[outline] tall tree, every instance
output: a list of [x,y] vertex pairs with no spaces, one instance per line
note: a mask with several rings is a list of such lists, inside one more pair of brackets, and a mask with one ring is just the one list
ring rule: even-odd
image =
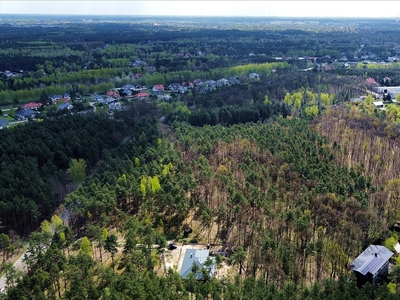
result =
[[104,247],[105,251],[110,253],[111,255],[112,261],[112,265],[114,268],[114,257],[115,255],[118,251],[118,244],[117,237],[115,234],[112,234],[108,235],[105,241]]

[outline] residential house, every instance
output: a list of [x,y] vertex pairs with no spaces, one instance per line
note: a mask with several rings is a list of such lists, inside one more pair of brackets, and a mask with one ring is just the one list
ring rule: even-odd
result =
[[178,83],[171,83],[168,87],[171,92],[179,93],[177,92],[179,92],[179,88],[182,86]]
[[14,76],[15,76],[14,73],[8,70],[7,71],[6,69],[4,73],[7,78]]
[[5,128],[9,126],[9,121],[6,119],[0,119],[0,129],[1,129]]
[[122,85],[121,89],[125,89],[132,90],[134,89],[134,86],[131,84],[127,84],[123,86]]
[[108,105],[108,104],[116,101],[117,100],[111,97],[107,97],[105,98],[97,94],[94,94],[94,99],[96,103],[101,104]]
[[67,93],[65,93],[62,98],[69,100],[67,101],[71,100],[71,96]]
[[216,263],[215,257],[209,257],[209,250],[191,249],[187,249],[183,260],[181,269],[180,274],[183,279],[188,279],[189,274],[193,273],[193,266],[195,265],[197,270],[194,275],[197,280],[206,280],[205,276],[210,278],[214,276]]
[[164,95],[163,100],[166,101],[171,101],[172,99],[173,98],[169,95]]
[[25,104],[21,107],[24,109],[33,109],[35,110],[41,107],[42,107],[43,104],[41,103],[30,102]]
[[188,91],[188,87],[186,86],[180,86],[179,88],[179,92],[183,94],[187,92]]
[[139,100],[143,100],[148,99],[149,95],[149,94],[145,92],[141,92],[139,93],[135,95],[134,94],[134,98],[138,99]]
[[108,97],[110,97],[116,99],[120,97],[119,93],[113,90],[111,90],[107,92],[106,95]]
[[218,80],[217,81],[217,86],[219,87],[227,85],[229,82],[226,78],[222,78]]
[[117,110],[118,110],[118,111],[122,109],[121,103],[118,102],[114,102],[109,104],[109,109],[110,111]]
[[393,254],[390,250],[383,246],[379,245],[371,245],[361,253],[351,264],[354,272],[357,278],[357,284],[360,286],[368,282],[372,284],[376,284],[378,280],[384,280],[388,274],[389,260]]
[[58,109],[61,110],[67,109],[69,110],[73,108],[73,107],[70,103],[66,102],[58,105]]
[[194,85],[198,86],[202,85],[202,80],[200,79],[195,79],[194,81]]
[[147,66],[147,62],[143,61],[145,60],[136,59],[134,62],[130,62],[129,64],[132,68],[132,66],[134,67],[138,67]]
[[240,84],[240,82],[236,77],[232,76],[228,79],[230,84]]
[[51,101],[54,103],[58,100],[64,97],[61,95],[54,95],[52,96],[51,97]]
[[156,86],[155,84],[152,90],[155,94],[159,95],[163,93],[164,91],[164,86],[161,84],[157,84]]
[[16,117],[20,120],[24,120],[29,118],[33,118],[37,112],[31,109],[23,109],[23,108],[21,109],[16,111]]
[[251,73],[249,76],[250,79],[259,79],[260,78],[259,74],[255,73]]
[[217,86],[217,82],[213,80],[207,80],[209,81],[205,81],[204,83],[207,87],[211,87],[213,89]]
[[96,93],[95,94],[94,92],[93,97],[96,103],[97,102],[102,102],[104,98]]

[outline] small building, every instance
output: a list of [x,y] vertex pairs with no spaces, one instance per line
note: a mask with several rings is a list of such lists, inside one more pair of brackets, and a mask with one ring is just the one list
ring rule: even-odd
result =
[[383,109],[384,108],[384,104],[383,101],[377,101],[373,102],[374,106],[379,109]]
[[203,249],[205,250],[195,249],[187,249],[184,258],[180,272],[180,274],[183,279],[187,279],[189,274],[193,273],[193,265],[197,266],[197,270],[194,275],[197,280],[206,280],[205,275],[209,275],[210,278],[214,276],[216,263],[215,257],[209,257],[209,250]]
[[393,254],[390,250],[383,246],[379,245],[371,245],[361,253],[351,264],[354,272],[357,278],[358,287],[368,282],[372,284],[376,284],[379,279],[385,279],[388,273],[389,260]]

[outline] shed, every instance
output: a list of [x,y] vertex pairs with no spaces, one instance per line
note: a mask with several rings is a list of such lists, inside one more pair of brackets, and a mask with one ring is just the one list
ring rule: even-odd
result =
[[[187,249],[184,258],[180,272],[180,274],[183,279],[187,279],[188,275],[192,273],[192,269],[194,264],[198,266],[198,270],[195,275],[197,280],[205,280],[204,274],[209,274],[209,278],[214,276],[216,262],[215,257],[209,257],[209,250],[191,249]],[[207,263],[207,259],[212,262],[209,266]]]
[[376,284],[378,279],[385,279],[388,273],[389,260],[393,254],[390,250],[383,246],[379,245],[371,245],[363,251],[351,264],[354,272],[357,278],[357,282],[359,286],[369,281],[372,284]]

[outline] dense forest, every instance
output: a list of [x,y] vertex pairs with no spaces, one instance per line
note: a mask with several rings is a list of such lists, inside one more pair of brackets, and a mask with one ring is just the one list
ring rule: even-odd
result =
[[[101,20],[88,23],[73,20],[68,26],[57,20],[21,20],[24,24],[2,23],[1,67],[14,74],[2,72],[0,102],[11,116],[15,107],[31,100],[46,104],[53,93],[70,93],[75,109],[65,112],[46,106],[37,118],[0,130],[0,238],[1,274],[6,284],[0,294],[0,299],[356,299],[398,299],[400,292],[400,257],[396,254],[391,258],[389,276],[377,285],[358,285],[350,264],[369,245],[384,245],[392,251],[399,238],[394,225],[400,218],[399,141],[399,110],[397,103],[385,98],[385,110],[377,109],[367,78],[396,85],[399,67],[396,62],[386,67],[345,66],[337,60],[344,55],[365,54],[395,55],[397,45],[387,45],[371,36],[362,48],[359,43],[372,32],[371,23],[328,20],[319,24],[274,23],[268,20],[228,22],[214,19],[208,20],[210,28],[199,22],[161,20],[157,27],[142,19],[107,23]],[[125,84],[150,85],[201,80],[217,80],[223,77],[237,80],[205,92],[198,86],[184,93],[170,92],[171,101],[153,94],[148,100],[133,101],[121,94],[122,110],[111,111],[104,105],[87,106],[89,94],[113,91]],[[212,247],[216,273],[211,276],[206,268],[200,269],[204,280],[198,280],[192,273],[186,280],[181,277],[177,263],[166,264],[175,256],[181,256],[184,245]],[[392,34],[389,21],[375,23],[374,32]],[[16,253],[22,255],[26,267],[23,271],[12,265]],[[321,55],[337,68],[322,69]],[[319,56],[314,59],[296,60],[304,56]],[[274,56],[291,57],[278,62]],[[363,101],[349,101],[363,95]],[[224,30],[211,28],[226,24]]]

